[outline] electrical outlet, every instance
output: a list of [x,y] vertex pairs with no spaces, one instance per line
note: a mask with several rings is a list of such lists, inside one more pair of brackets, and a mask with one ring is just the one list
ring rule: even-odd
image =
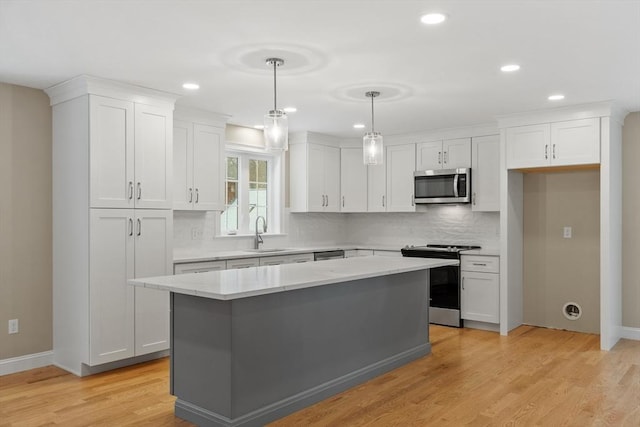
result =
[[202,240],[203,238],[203,230],[197,227],[193,227],[191,231],[192,240]]
[[572,227],[568,226],[565,226],[563,230],[563,237],[566,238],[572,238]]
[[19,332],[19,324],[18,319],[10,319],[8,322],[8,333],[11,334],[15,334]]

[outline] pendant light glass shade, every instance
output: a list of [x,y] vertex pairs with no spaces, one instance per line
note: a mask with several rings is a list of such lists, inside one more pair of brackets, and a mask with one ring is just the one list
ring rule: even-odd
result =
[[365,165],[376,165],[383,164],[383,139],[382,135],[378,132],[368,132],[364,134],[363,141],[363,161]]
[[285,112],[282,110],[277,109],[276,100],[277,102],[276,71],[277,67],[283,65],[284,61],[279,58],[267,58],[266,63],[273,66],[274,74],[274,108],[267,113],[264,117],[264,136],[266,148],[275,151],[286,151],[288,148],[288,118]]
[[270,150],[279,150],[286,151],[288,148],[288,118],[285,112],[281,110],[270,110],[264,117],[264,133],[266,148]]
[[381,94],[379,92],[375,91],[365,92],[366,96],[371,98],[371,107],[372,121],[371,132],[364,133],[363,140],[363,163],[366,165],[382,165],[384,160],[384,152],[383,139],[382,135],[374,130],[374,118],[373,99]]

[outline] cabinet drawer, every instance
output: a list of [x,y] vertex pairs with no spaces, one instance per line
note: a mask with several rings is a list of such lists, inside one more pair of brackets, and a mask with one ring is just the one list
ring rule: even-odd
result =
[[222,270],[226,269],[226,263],[223,259],[219,261],[196,262],[188,263],[182,263],[174,265],[174,274],[178,274],[197,273],[218,270]]
[[288,255],[261,257],[259,262],[260,266],[269,265],[276,265],[298,263],[310,262],[314,261],[314,253],[306,253],[304,254]]
[[493,273],[499,273],[499,257],[495,256],[487,256],[465,255],[461,255],[461,271],[471,271]]
[[255,267],[259,266],[259,258],[240,258],[238,259],[230,259],[226,261],[227,269],[237,269],[244,268]]

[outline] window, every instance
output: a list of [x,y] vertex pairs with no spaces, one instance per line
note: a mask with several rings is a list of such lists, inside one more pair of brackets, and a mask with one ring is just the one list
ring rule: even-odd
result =
[[[236,152],[227,152],[225,186],[226,191],[225,210],[221,217],[221,234],[226,235],[255,233],[256,219],[260,216],[265,217],[269,232],[279,232],[280,193],[277,189],[279,181],[279,159],[275,157],[264,154]],[[262,231],[262,223],[258,229]]]

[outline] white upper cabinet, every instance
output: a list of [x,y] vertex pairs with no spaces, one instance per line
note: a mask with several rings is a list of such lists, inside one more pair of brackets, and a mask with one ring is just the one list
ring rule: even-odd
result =
[[506,128],[506,152],[508,169],[516,169],[555,166],[564,166],[600,164],[600,123],[599,118],[584,119]]
[[341,169],[341,204],[340,208],[341,212],[367,212],[367,167],[363,161],[362,148],[342,148],[340,161]]
[[588,119],[551,123],[551,164],[562,165],[600,164],[600,121],[598,117]]
[[368,175],[367,202],[367,212],[385,212],[387,204],[386,195],[387,190],[386,179],[387,170],[386,161],[381,165],[374,165],[368,166],[367,177]]
[[172,109],[165,107],[146,105],[94,95],[89,96],[90,192],[90,206],[94,208],[150,208],[167,209],[171,208],[172,146]]
[[500,155],[500,142],[498,134],[489,136],[475,137],[472,140],[472,165],[471,169],[472,177],[471,187],[472,191],[472,211],[499,211],[500,194],[499,189],[500,181],[499,177]]
[[426,142],[417,144],[417,155],[416,170],[429,170],[442,169],[465,168],[471,167],[471,138],[459,138],[450,140]]
[[[291,198],[290,203],[292,212],[340,212],[340,149],[332,146],[304,141],[290,144],[290,180]],[[305,137],[310,137],[311,133],[304,133]]]
[[134,172],[136,189],[135,202],[135,208],[149,208],[172,209],[172,128],[173,114],[172,110],[163,107],[140,104],[135,104],[135,162]]
[[174,142],[173,146],[174,178],[173,184],[174,194],[174,210],[224,210],[224,132],[224,128],[182,120],[174,120]]
[[413,191],[414,187],[414,166],[416,163],[416,144],[405,144],[403,145],[394,145],[386,147],[386,211],[391,212],[410,212],[415,211],[414,195]]
[[98,96],[90,96],[89,101],[90,181],[90,207],[99,207],[130,208],[134,205],[134,106],[133,102]]

